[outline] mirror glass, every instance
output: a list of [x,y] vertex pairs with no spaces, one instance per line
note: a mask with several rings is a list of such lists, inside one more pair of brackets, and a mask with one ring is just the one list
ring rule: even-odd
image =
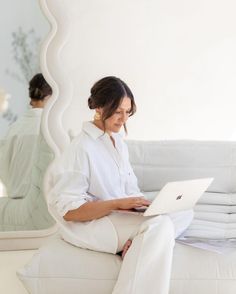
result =
[[0,138],[4,137],[7,132],[9,125],[22,115],[29,106],[28,89],[28,82],[34,74],[40,71],[39,66],[39,61],[40,43],[49,30],[49,25],[42,13],[40,9],[38,1],[26,0],[17,1],[12,0],[2,2],[2,12],[0,22],[1,47],[0,56],[1,67],[0,70],[0,104],[4,97],[4,93],[8,93],[10,97],[8,100],[8,108],[4,113],[0,113]]
[[[15,230],[14,225],[22,230],[43,229],[47,227],[46,224],[34,228],[21,220],[24,218],[16,213],[20,211],[24,211],[20,201],[15,202],[13,198],[24,198],[30,194],[30,201],[40,193],[42,194],[41,189],[35,183],[36,179],[41,182],[51,154],[47,158],[47,154],[40,161],[40,167],[36,167],[41,172],[40,176],[33,164],[38,155],[37,151],[32,152],[31,150],[40,150],[39,144],[44,144],[43,139],[38,134],[40,127],[40,116],[42,109],[37,108],[34,113],[38,112],[36,121],[36,114],[25,123],[25,130],[30,125],[38,130],[37,133],[23,132],[27,134],[27,140],[18,136],[23,130],[19,126],[14,132],[16,135],[12,136],[12,125],[16,120],[21,119],[31,106],[28,92],[29,82],[36,73],[41,72],[40,67],[40,48],[42,41],[48,33],[50,29],[49,24],[43,14],[37,0],[22,0],[20,1],[11,0],[2,2],[0,24],[1,40],[0,63],[1,61],[0,75],[0,213],[0,231]],[[39,209],[46,210],[46,205],[43,201],[37,203]],[[17,159],[17,164],[10,164],[11,160],[17,156],[22,157],[21,162]],[[37,218],[42,224],[48,216],[43,216],[38,213]],[[6,140],[6,136],[9,130],[11,130],[11,144]],[[15,218],[19,222],[13,225],[10,220]],[[9,224],[5,225],[3,220],[8,218]],[[23,159],[21,149],[25,148],[24,155]],[[23,160],[26,156],[31,159],[29,161]],[[25,177],[26,170],[29,171]],[[27,163],[32,162],[32,166]],[[1,198],[5,196],[9,196],[6,198]],[[8,201],[13,202],[6,204]],[[5,164],[8,160],[9,164]]]

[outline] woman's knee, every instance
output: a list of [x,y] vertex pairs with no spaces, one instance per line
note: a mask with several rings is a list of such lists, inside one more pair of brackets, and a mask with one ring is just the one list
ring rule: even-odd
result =
[[167,232],[171,233],[169,234],[171,237],[171,234],[174,230],[173,222],[171,220],[168,215],[158,215],[160,216],[153,217],[148,219],[147,221],[143,222],[140,228],[141,233],[142,232],[152,230],[158,230]]

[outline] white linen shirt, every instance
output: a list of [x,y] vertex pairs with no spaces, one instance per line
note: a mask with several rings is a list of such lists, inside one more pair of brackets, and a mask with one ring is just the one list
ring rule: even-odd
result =
[[99,129],[91,122],[85,122],[80,135],[74,139],[69,147],[56,164],[54,175],[53,188],[50,194],[49,201],[51,205],[55,206],[59,215],[64,216],[70,210],[78,208],[87,201],[106,200],[132,196],[142,196],[137,184],[137,180],[135,175],[129,162],[127,147],[120,134],[113,133],[112,136],[115,142],[115,148],[108,134]]
[[[105,200],[133,196],[142,196],[137,184],[137,180],[128,159],[128,150],[120,134],[113,133],[112,136],[115,141],[115,148],[113,145],[109,135],[98,128],[91,122],[85,122],[79,136],[74,139],[67,150],[63,153],[62,157],[55,162],[52,168],[52,179],[50,186],[48,198],[49,209],[51,213],[56,219],[61,228],[62,237],[66,241],[82,248],[87,248],[104,252],[111,252],[116,253],[118,241],[116,231],[110,219],[106,216],[95,220],[84,222],[65,221],[63,217],[69,210],[76,209],[88,201]],[[99,231],[99,236],[94,234],[95,231]]]
[[13,198],[24,198],[27,194],[31,186],[31,181],[32,167],[34,163],[36,155],[36,148],[38,143],[40,131],[41,119],[43,108],[31,108],[24,115],[11,125],[5,138],[0,141],[0,177],[6,188],[8,197]]

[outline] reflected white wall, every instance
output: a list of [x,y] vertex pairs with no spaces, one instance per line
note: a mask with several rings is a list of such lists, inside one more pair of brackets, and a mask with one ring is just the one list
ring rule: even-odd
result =
[[129,138],[142,139],[205,139],[227,140],[233,138],[236,128],[236,86],[236,20],[235,16],[236,4],[235,0],[201,0],[197,1],[189,0],[122,0],[118,1],[104,0],[74,0],[60,2],[60,12],[57,18],[62,45],[59,55],[60,64],[53,68],[55,72],[63,72],[64,81],[60,80],[59,89],[69,82],[73,84],[73,102],[64,115],[63,124],[66,129],[80,129],[82,121],[91,119],[93,115],[87,108],[87,100],[90,88],[95,81],[106,75],[115,75],[121,77],[129,84],[135,95],[139,112],[128,122]]

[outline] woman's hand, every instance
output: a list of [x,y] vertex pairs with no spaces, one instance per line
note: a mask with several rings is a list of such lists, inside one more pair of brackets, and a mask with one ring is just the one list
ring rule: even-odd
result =
[[124,198],[116,199],[115,201],[116,205],[116,209],[129,209],[136,208],[144,206],[148,206],[152,203],[148,200],[147,200],[143,197],[126,197],[128,198]]
[[68,211],[63,217],[66,221],[80,221],[80,222],[93,220],[96,219],[103,217],[109,214],[114,210],[118,210],[123,209],[125,210],[145,206],[149,206],[151,202],[147,200],[144,199],[144,197],[129,197],[125,198],[116,199],[101,201],[87,202],[76,209]]

